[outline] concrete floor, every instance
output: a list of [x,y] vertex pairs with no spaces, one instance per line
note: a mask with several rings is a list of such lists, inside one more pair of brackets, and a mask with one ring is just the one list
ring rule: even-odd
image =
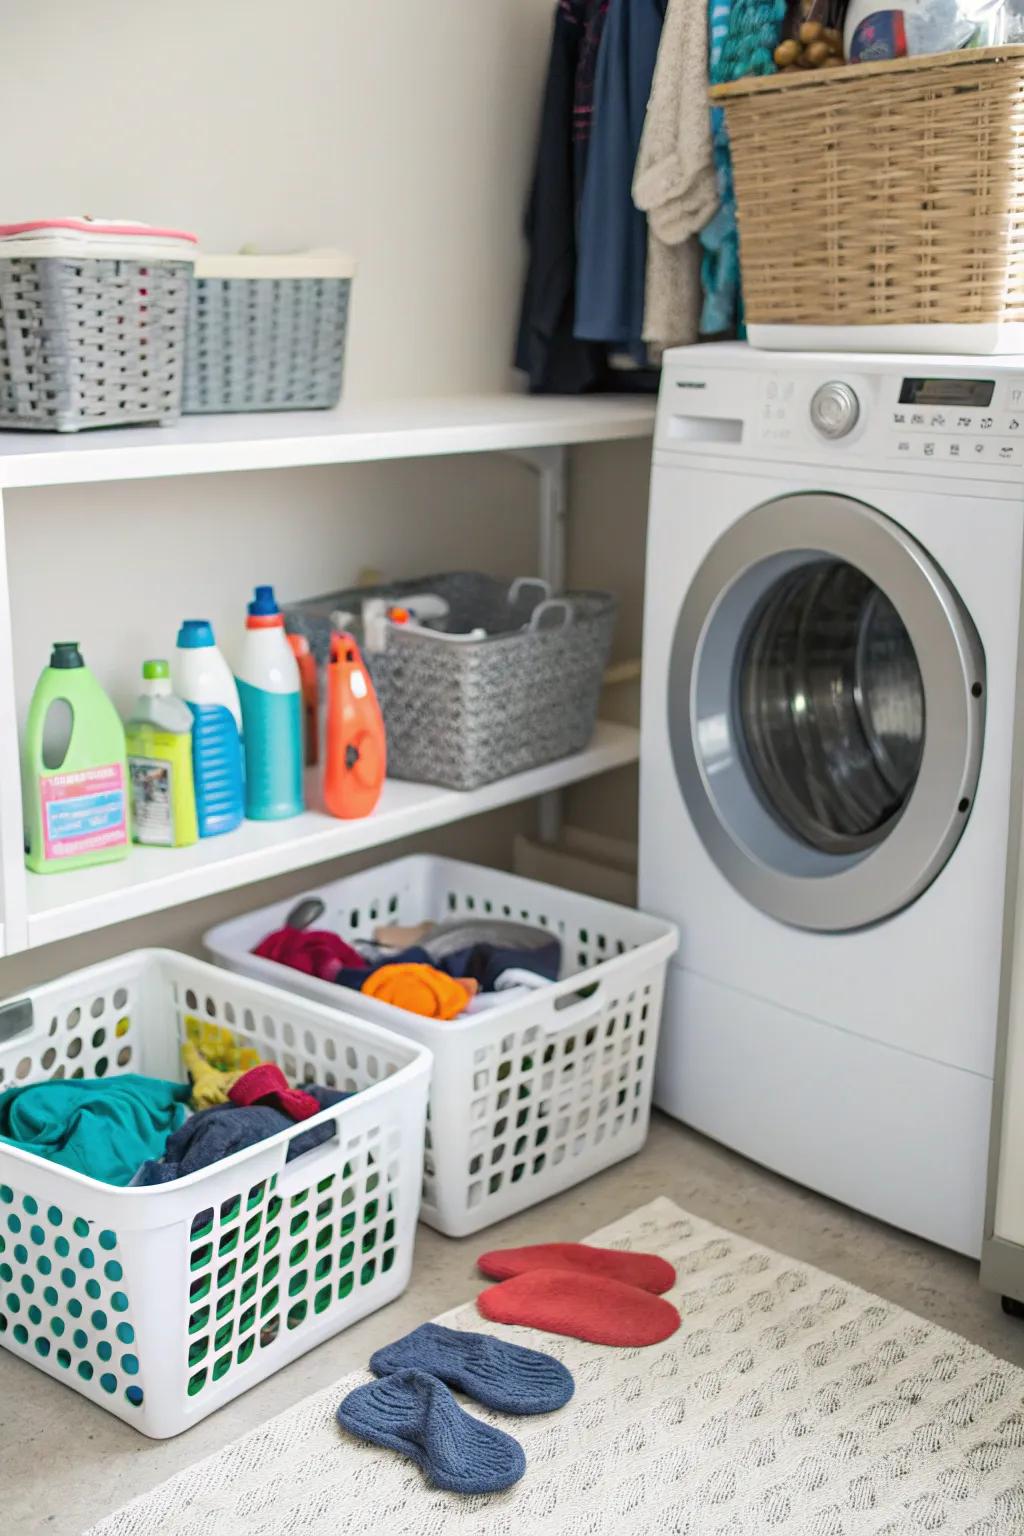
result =
[[857,1214],[781,1179],[664,1117],[656,1116],[644,1152],[576,1189],[490,1229],[483,1236],[454,1241],[420,1227],[412,1283],[402,1298],[315,1350],[174,1441],[152,1442],[38,1371],[0,1349],[0,1442],[7,1448],[0,1473],[0,1499],[4,1529],[13,1536],[45,1531],[51,1536],[76,1536],[100,1517],[365,1362],[376,1347],[473,1295],[480,1285],[472,1260],[483,1247],[583,1237],[657,1195],[666,1195],[691,1212],[847,1279],[1024,1366],[1024,1323],[1003,1316],[998,1298],[979,1289],[976,1264]]

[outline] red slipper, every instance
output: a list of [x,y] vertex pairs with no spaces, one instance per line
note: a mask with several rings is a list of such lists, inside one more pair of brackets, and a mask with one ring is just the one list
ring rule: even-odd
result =
[[535,1328],[599,1344],[623,1347],[642,1347],[662,1342],[680,1327],[680,1315],[671,1304],[649,1292],[611,1278],[568,1270],[538,1269],[511,1278],[482,1292],[476,1300],[480,1314],[492,1321]]
[[562,1269],[608,1278],[660,1296],[675,1284],[675,1270],[667,1261],[653,1254],[624,1252],[577,1243],[550,1243],[489,1251],[477,1259],[478,1268],[491,1279],[503,1280],[538,1269]]

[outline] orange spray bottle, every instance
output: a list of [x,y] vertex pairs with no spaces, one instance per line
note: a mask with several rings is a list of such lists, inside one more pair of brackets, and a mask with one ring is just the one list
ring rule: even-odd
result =
[[386,741],[383,720],[374,688],[354,639],[348,633],[335,633],[332,637],[327,673],[326,760],[324,782],[325,807],[333,815],[347,820],[369,815],[378,803],[386,773]]

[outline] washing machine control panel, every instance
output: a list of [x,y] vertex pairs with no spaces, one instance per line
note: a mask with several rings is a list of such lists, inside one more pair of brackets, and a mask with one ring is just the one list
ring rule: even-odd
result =
[[985,377],[984,368],[963,377],[907,375],[898,380],[888,380],[887,425],[889,429],[889,454],[894,458],[907,461],[926,460],[980,464],[1024,465],[1024,376]]
[[659,401],[656,446],[666,451],[731,458],[752,454],[775,460],[867,468],[906,466],[906,470],[1019,481],[1024,467],[1024,365],[1019,358],[960,358],[849,354],[784,356],[732,346],[719,362],[704,361],[716,349],[683,349],[667,362]]

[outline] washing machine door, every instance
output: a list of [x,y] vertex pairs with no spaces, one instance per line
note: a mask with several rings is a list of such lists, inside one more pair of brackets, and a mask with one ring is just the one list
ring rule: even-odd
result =
[[735,523],[711,549],[686,593],[673,640],[668,695],[670,738],[680,789],[705,847],[725,877],[758,909],[788,924],[821,931],[844,931],[877,922],[913,901],[933,880],[954,851],[973,805],[982,754],[985,693],[984,652],[972,621],[944,575],[915,540],[879,511],[846,496],[813,493],[789,495],[763,504]]

